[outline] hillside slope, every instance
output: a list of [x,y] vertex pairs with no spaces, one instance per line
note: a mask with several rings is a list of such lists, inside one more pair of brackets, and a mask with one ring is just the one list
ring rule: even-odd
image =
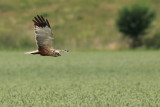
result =
[[[1,0],[0,5],[1,18],[0,23],[0,48],[25,48],[23,47],[30,48],[35,48],[35,45],[33,27],[34,27],[32,21],[33,17],[38,14],[42,15],[49,20],[55,35],[55,41],[54,43],[56,48],[63,48],[61,47],[72,49],[102,49],[115,48],[117,45],[117,41],[120,41],[121,35],[117,30],[115,23],[115,18],[116,20],[118,10],[122,8],[125,5],[130,5],[139,2],[143,3],[144,2],[151,5],[151,7],[157,11],[157,14],[160,10],[160,1],[156,0],[120,0],[122,1],[116,0],[66,0],[53,0],[55,1],[50,0],[46,1],[40,0]],[[158,30],[160,22],[158,21],[159,15],[153,24],[154,28],[149,35]]]

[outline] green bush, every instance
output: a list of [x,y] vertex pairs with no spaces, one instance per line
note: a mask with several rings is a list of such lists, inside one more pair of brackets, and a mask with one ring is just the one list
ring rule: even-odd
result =
[[120,10],[118,16],[118,20],[117,18],[116,23],[120,32],[121,32],[126,36],[130,37],[132,40],[132,42],[131,47],[134,48],[141,45],[140,35],[141,36],[142,36],[146,33],[146,29],[148,28],[155,17],[155,12],[150,10],[149,6],[137,4],[135,4],[130,7],[125,7]]

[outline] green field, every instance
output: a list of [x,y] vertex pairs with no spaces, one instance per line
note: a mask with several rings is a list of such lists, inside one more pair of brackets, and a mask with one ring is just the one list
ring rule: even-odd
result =
[[52,57],[42,57],[38,55],[24,55],[22,51],[18,52],[5,51],[1,51],[0,54],[1,58],[0,59],[0,105],[6,107],[45,107],[122,107],[126,106],[135,107],[156,107],[160,106],[160,64],[160,51],[114,51],[110,52],[106,51],[74,52],[70,52],[69,54],[64,54],[60,57],[56,58]]

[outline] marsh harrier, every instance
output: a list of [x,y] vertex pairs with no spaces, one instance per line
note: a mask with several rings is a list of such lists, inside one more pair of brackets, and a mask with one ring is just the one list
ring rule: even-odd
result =
[[45,19],[41,16],[37,15],[38,16],[33,18],[35,19],[31,20],[34,22],[35,29],[34,27],[35,35],[35,37],[38,48],[38,50],[30,52],[26,52],[25,54],[39,54],[43,56],[52,56],[56,57],[61,56],[60,53],[61,52],[70,52],[67,50],[55,50],[53,47],[53,34],[49,23],[47,19]]

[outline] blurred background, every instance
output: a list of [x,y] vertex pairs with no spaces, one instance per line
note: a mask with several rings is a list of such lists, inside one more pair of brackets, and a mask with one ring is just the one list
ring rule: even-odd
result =
[[49,20],[51,26],[55,37],[54,43],[54,47],[58,49],[60,48],[74,50],[113,50],[142,48],[143,49],[159,49],[160,45],[160,33],[159,29],[160,25],[160,20],[159,22],[160,15],[158,14],[160,10],[160,0],[0,0],[0,11],[1,15],[0,20],[0,49],[36,49],[33,30],[34,26],[32,20],[34,16],[38,15],[42,15]]

